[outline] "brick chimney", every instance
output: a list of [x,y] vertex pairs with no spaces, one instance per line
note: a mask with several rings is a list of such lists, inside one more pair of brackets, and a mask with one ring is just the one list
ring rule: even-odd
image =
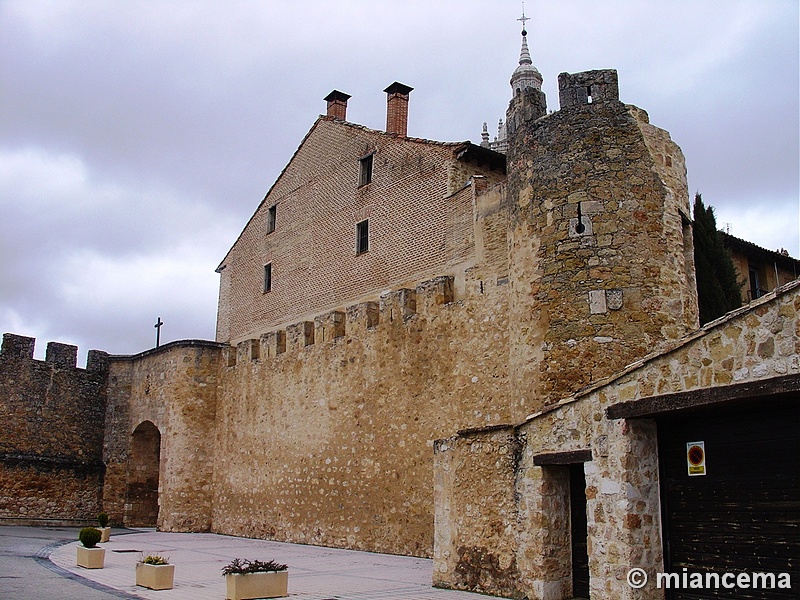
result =
[[396,134],[405,137],[407,136],[408,107],[409,93],[414,89],[398,82],[394,82],[384,90],[387,94],[387,117],[386,132]]
[[337,90],[334,90],[323,99],[327,102],[327,115],[337,119],[346,120],[347,101],[351,96]]

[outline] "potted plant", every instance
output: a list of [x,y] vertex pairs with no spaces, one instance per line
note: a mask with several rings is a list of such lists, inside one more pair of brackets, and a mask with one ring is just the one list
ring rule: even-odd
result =
[[103,568],[104,564],[105,549],[96,547],[101,538],[102,534],[97,528],[91,527],[82,528],[79,534],[79,539],[81,543],[77,548],[77,565],[84,568],[92,569]]
[[155,590],[173,589],[174,573],[174,565],[169,563],[169,559],[157,554],[144,556],[137,562],[135,570],[136,585]]
[[109,516],[106,512],[102,512],[98,514],[97,519],[101,533],[100,543],[108,542],[110,537],[110,532],[111,528],[108,526],[109,520]]
[[258,598],[273,598],[287,596],[288,578],[287,565],[269,561],[250,560],[235,558],[221,570],[226,579],[227,595],[227,600],[242,600]]

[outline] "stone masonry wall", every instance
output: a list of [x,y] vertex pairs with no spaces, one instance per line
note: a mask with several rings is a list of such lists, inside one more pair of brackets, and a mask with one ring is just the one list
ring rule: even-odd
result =
[[443,569],[443,576],[434,570],[433,583],[438,587],[469,590],[521,599],[516,551],[519,506],[516,497],[516,481],[519,465],[521,443],[513,427],[496,426],[460,432],[457,436],[435,442],[434,451],[435,558],[437,567]]
[[[579,77],[584,97],[588,81],[602,82],[604,91],[590,103],[574,103],[543,117],[537,91],[516,98],[511,104],[508,160],[509,252],[511,299],[511,372],[517,386],[514,396],[532,412],[610,374],[663,343],[680,337],[697,326],[697,319],[688,198],[682,153],[665,132],[649,125],[645,112],[625,105],[610,95],[616,88],[614,71],[591,71]],[[561,87],[572,85],[570,77],[560,78]]]
[[93,522],[101,507],[101,495],[104,471],[101,454],[105,409],[106,354],[98,351],[90,351],[86,369],[77,368],[77,347],[53,342],[48,343],[45,361],[33,360],[35,339],[11,334],[4,334],[0,362],[0,519],[18,523],[61,523],[72,524]]
[[[650,419],[609,420],[604,413],[610,405],[652,396],[800,374],[800,282],[793,282],[757,301],[673,343],[667,350],[645,356],[608,380],[602,381],[513,427],[492,431],[491,436],[511,438],[514,434],[523,445],[513,482],[517,503],[513,545],[505,539],[498,547],[514,546],[515,571],[498,578],[492,565],[470,576],[483,582],[481,591],[542,600],[561,600],[571,597],[568,545],[568,489],[559,478],[559,466],[535,466],[535,457],[550,453],[589,452],[592,459],[585,463],[591,596],[600,598],[657,600],[663,596],[654,586],[634,591],[626,583],[626,573],[633,567],[644,568],[650,575],[663,570],[656,426]],[[449,466],[470,459],[472,434],[468,433],[437,443],[436,482],[441,495],[437,496],[437,546],[434,558],[435,582],[442,587],[469,588],[459,569],[458,549],[463,531],[480,531],[512,512],[507,507],[491,502],[492,497],[508,497],[512,490],[493,490],[485,503],[477,494],[460,494],[458,489],[481,489],[483,470],[477,467],[455,471]],[[505,464],[506,471],[496,474],[497,481],[511,482],[510,463],[499,463],[488,453],[485,468]],[[475,554],[496,552],[494,545],[472,547]],[[510,595],[508,585],[516,586]]]
[[211,527],[212,478],[216,406],[223,345],[212,342],[183,341],[173,343],[130,357],[111,357],[109,376],[109,402],[104,457],[107,467],[104,506],[112,518],[122,520],[124,514],[127,524],[135,498],[129,496],[129,483],[136,478],[131,469],[137,458],[132,455],[132,435],[138,426],[146,422],[152,423],[160,432],[159,503],[158,528],[167,531],[209,531]]
[[223,371],[221,392],[217,406],[217,441],[215,458],[213,530],[221,533],[427,557],[433,548],[433,439],[453,434],[457,428],[510,421],[507,399],[506,286],[487,282],[460,300],[453,300],[452,278],[442,277],[409,289],[386,293],[379,302],[354,305],[341,312],[345,318],[321,317],[309,327],[290,327],[284,332],[268,332],[257,341],[241,343]]

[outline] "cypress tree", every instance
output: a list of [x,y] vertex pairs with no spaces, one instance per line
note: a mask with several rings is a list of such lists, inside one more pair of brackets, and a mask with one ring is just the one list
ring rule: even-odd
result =
[[717,229],[713,206],[705,207],[700,193],[697,193],[695,199],[693,233],[700,325],[707,323],[742,305],[741,293],[735,269],[730,254],[724,245],[721,233]]

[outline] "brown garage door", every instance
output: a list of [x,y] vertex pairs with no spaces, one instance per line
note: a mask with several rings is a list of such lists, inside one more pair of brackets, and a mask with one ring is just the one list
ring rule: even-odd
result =
[[[750,401],[744,406],[711,408],[658,419],[659,450],[666,567],[671,573],[755,573],[791,573],[792,589],[683,589],[667,592],[667,598],[686,600],[729,598],[766,600],[800,597],[800,404],[796,398],[786,401]],[[703,442],[692,451],[692,459],[700,458],[704,448],[705,475],[689,475],[689,443]]]

